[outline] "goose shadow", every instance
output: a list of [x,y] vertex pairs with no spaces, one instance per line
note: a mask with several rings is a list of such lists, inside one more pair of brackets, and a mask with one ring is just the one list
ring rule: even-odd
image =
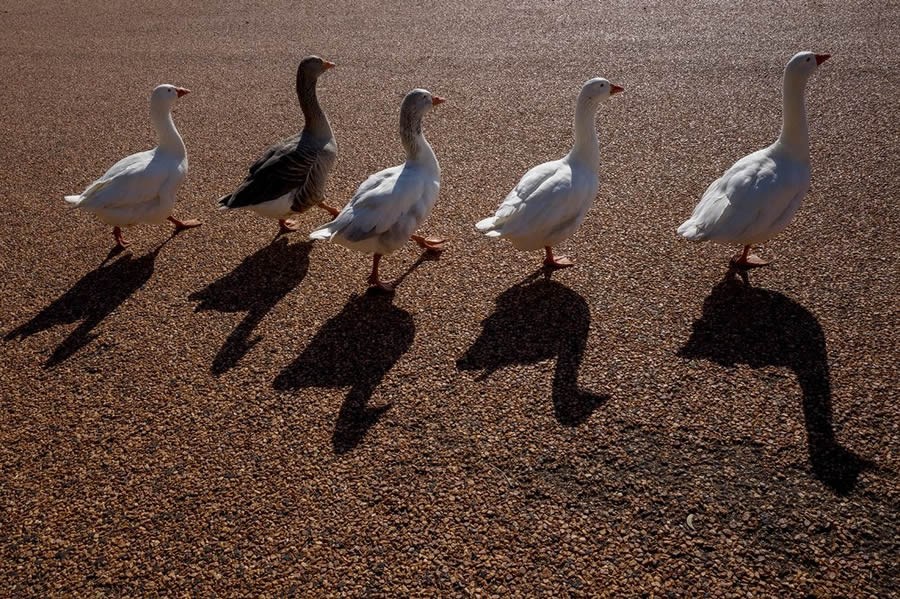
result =
[[[795,373],[802,390],[802,406],[810,461],[815,477],[834,492],[843,495],[853,490],[862,471],[873,468],[873,463],[858,456],[840,445],[836,438],[832,422],[831,386],[825,337],[817,318],[797,302],[778,292],[751,287],[745,273],[731,269],[722,282],[715,286],[704,302],[701,317],[693,323],[691,336],[677,354],[688,359],[702,358],[731,368],[736,364],[745,364],[752,368],[771,366],[788,368]],[[735,279],[735,274],[741,275],[743,284]]]
[[414,321],[408,312],[393,305],[393,295],[371,290],[362,295],[352,296],[339,313],[330,319],[320,328],[303,353],[273,380],[273,389],[284,391],[313,387],[339,388],[351,387],[339,411],[332,440],[335,453],[342,454],[355,448],[390,405],[373,408],[365,407],[374,391],[388,372],[412,344],[415,332]]
[[71,357],[98,337],[93,331],[98,325],[150,279],[154,270],[155,260],[160,250],[170,238],[147,254],[135,259],[132,253],[127,253],[114,260],[112,259],[122,251],[117,247],[112,249],[98,267],[85,275],[61,296],[49,304],[31,319],[5,335],[4,340],[23,339],[56,326],[81,322],[57,347],[44,364],[45,369],[53,368]]
[[309,256],[313,242],[307,241],[291,244],[284,237],[280,237],[247,257],[232,271],[201,290],[190,295],[190,300],[199,302],[194,311],[214,310],[221,312],[246,312],[246,316],[227,337],[212,362],[211,370],[214,375],[218,376],[233,368],[244,355],[263,338],[259,334],[251,339],[253,332],[266,315],[291,291],[305,278],[309,267]]
[[456,364],[458,370],[483,370],[476,380],[483,380],[501,368],[517,364],[531,364],[556,357],[556,364],[551,395],[556,419],[561,425],[573,427],[585,422],[594,410],[609,399],[609,395],[599,395],[579,388],[577,379],[586,346],[590,323],[590,313],[586,302],[578,293],[563,285],[545,278],[530,282],[542,273],[547,277],[547,269],[541,269],[524,281],[501,294],[496,300],[495,311],[482,322],[482,333]]

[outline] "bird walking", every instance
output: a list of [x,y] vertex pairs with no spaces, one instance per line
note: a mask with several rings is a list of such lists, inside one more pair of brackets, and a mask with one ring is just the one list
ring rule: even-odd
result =
[[338,147],[328,119],[317,98],[316,85],[318,78],[336,65],[317,56],[306,56],[297,67],[296,91],[305,122],[301,132],[274,144],[249,168],[249,172],[243,181],[233,192],[222,197],[217,202],[220,209],[248,209],[264,217],[279,220],[280,234],[296,231],[298,227],[290,218],[316,205],[334,216],[338,215],[338,210],[325,204],[325,188],[329,173],[336,160]]
[[115,163],[105,174],[87,187],[81,194],[65,196],[65,201],[73,206],[95,214],[104,223],[113,225],[113,236],[118,246],[124,248],[131,244],[123,238],[121,227],[144,223],[158,224],[168,220],[174,224],[176,231],[201,226],[198,220],[178,220],[171,215],[176,199],[176,194],[188,170],[187,152],[182,138],[174,125],[171,112],[178,99],[188,94],[189,90],[164,84],[156,87],[151,94],[151,120],[158,136],[159,142],[156,148],[128,156]]
[[750,253],[752,246],[767,241],[784,230],[789,224],[810,186],[810,167],[809,136],[805,103],[805,90],[808,79],[830,55],[801,52],[790,59],[785,68],[783,78],[783,120],[781,133],[773,144],[740,159],[708,187],[690,218],[678,227],[677,233],[692,241],[711,241],[724,244],[739,244],[743,246],[742,252],[731,259],[732,265],[743,268],[761,267],[770,263]]
[[602,78],[594,78],[584,83],[577,97],[574,124],[574,144],[570,152],[563,158],[538,165],[528,171],[501,204],[494,216],[476,222],[476,229],[488,236],[506,238],[519,250],[545,249],[544,264],[558,268],[573,267],[574,261],[564,256],[554,256],[552,247],[570,237],[580,226],[598,191],[599,145],[594,119],[598,106],[612,95],[624,90]]
[[382,257],[395,251],[410,239],[425,249],[439,251],[445,247],[445,239],[427,238],[413,234],[429,216],[438,197],[440,182],[440,168],[432,147],[424,137],[422,122],[424,115],[445,100],[423,89],[414,89],[407,94],[401,104],[399,125],[401,141],[406,153],[406,160],[403,164],[383,170],[372,175],[361,184],[351,200],[332,221],[323,225],[312,232],[309,238],[329,240],[354,250],[374,254],[372,270],[368,280],[370,285],[385,291],[392,291],[395,286],[380,279],[379,266]]

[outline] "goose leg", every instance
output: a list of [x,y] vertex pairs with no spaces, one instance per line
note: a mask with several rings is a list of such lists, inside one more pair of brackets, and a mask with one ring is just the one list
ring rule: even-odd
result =
[[329,213],[333,217],[335,217],[341,212],[337,209],[327,205],[323,201],[318,204],[319,207]]
[[284,219],[280,219],[279,222],[280,229],[279,234],[284,234],[294,232],[298,230],[299,226],[295,221],[289,221]]
[[425,238],[419,235],[414,234],[409,238],[423,248],[428,250],[438,252],[443,250],[447,241],[441,238],[431,237]]
[[381,260],[382,256],[381,254],[373,254],[373,264],[372,271],[368,279],[369,284],[374,287],[387,292],[390,292],[394,290],[394,286],[389,283],[385,283],[380,280],[378,272],[380,260]]
[[544,263],[546,265],[558,268],[565,268],[574,266],[575,262],[572,260],[564,256],[554,257],[550,246],[545,246],[545,251],[546,253]]
[[769,261],[766,261],[753,254],[749,254],[751,247],[750,245],[745,245],[741,254],[733,256],[731,260],[732,264],[735,266],[743,268],[753,268],[765,266],[769,264]]
[[113,235],[116,242],[119,247],[123,249],[127,248],[130,244],[130,242],[126,241],[123,236],[121,229],[118,225],[113,228]]
[[198,220],[193,219],[181,221],[169,215],[168,220],[175,225],[175,231],[179,231],[183,230],[197,227],[203,224]]

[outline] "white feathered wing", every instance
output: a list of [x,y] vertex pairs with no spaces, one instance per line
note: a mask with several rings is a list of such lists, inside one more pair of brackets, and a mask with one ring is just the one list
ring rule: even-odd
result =
[[407,163],[386,169],[372,175],[361,184],[351,200],[332,221],[316,229],[310,234],[310,238],[329,240],[354,250],[385,255],[393,252],[404,244],[431,212],[439,191],[439,181],[419,165]]
[[66,196],[65,200],[74,206],[96,214],[101,221],[112,225],[123,226],[139,223],[162,223],[170,215],[175,201],[175,192],[183,180],[188,160],[161,151],[157,148],[128,156],[115,163],[104,175],[87,187],[82,194]]
[[776,235],[786,228],[808,190],[810,181],[810,170],[808,164],[773,154],[770,147],[743,157],[707,188],[691,217],[678,228],[677,233],[691,240],[750,245],[761,243]]
[[555,245],[571,236],[582,222],[598,191],[598,176],[589,169],[573,165],[566,158],[541,164],[528,171],[501,204],[494,216],[476,223],[476,228],[488,236],[508,238],[515,248],[522,250],[532,250]]

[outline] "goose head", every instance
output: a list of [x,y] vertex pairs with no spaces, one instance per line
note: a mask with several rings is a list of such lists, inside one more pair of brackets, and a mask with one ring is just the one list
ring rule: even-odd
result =
[[624,91],[624,88],[613,84],[604,78],[596,77],[585,82],[579,95],[579,101],[596,105],[606,100],[612,95]]
[[421,120],[422,116],[436,106],[444,102],[444,98],[434,96],[428,91],[424,89],[412,89],[405,97],[401,105],[401,123],[407,122],[412,123]]
[[425,89],[413,89],[403,99],[400,112],[399,125],[401,141],[407,153],[408,160],[416,160],[422,157],[422,148],[429,147],[422,137],[423,132],[422,124],[423,116],[434,107],[444,102],[443,98],[433,95]]
[[312,55],[303,58],[298,66],[297,77],[299,83],[302,80],[314,82],[320,76],[328,70],[336,66],[335,63],[322,59],[321,57]]
[[805,51],[798,53],[791,58],[785,68],[785,79],[795,80],[799,82],[805,82],[817,70],[818,66],[830,58],[830,54],[817,54]]
[[160,110],[170,111],[178,99],[191,92],[187,89],[173,86],[168,84],[163,84],[156,87],[151,94],[151,107],[156,110]]

